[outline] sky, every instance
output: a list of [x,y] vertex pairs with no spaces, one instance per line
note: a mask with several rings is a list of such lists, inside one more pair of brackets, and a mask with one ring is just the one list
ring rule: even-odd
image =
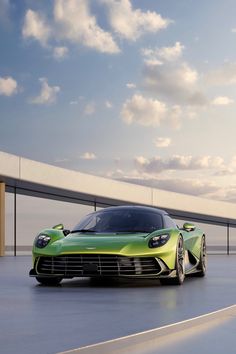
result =
[[235,140],[236,120],[236,0],[142,0],[39,0],[0,0],[0,150],[35,160],[78,171],[171,191],[231,202],[236,202],[236,145]]

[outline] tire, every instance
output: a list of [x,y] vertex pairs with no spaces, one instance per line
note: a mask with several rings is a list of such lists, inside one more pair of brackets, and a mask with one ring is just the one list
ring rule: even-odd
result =
[[202,238],[201,245],[201,249],[200,253],[199,264],[197,268],[197,273],[195,273],[195,276],[200,277],[204,277],[206,273],[207,263],[206,243],[205,237],[204,235]]
[[38,276],[37,278],[36,276],[36,279],[40,284],[48,286],[54,286],[59,285],[62,280],[62,278],[60,277],[42,277]]
[[172,278],[162,278],[160,279],[160,283],[163,285],[182,285],[184,281],[185,277],[185,273],[184,254],[184,242],[182,236],[180,236],[178,240],[176,251],[176,260],[175,265],[176,273],[176,277]]

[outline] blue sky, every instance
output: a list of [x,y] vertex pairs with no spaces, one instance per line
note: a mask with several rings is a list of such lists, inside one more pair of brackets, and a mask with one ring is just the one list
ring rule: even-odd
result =
[[177,0],[90,0],[20,1],[0,0],[0,150],[66,168],[169,190],[223,200],[236,202],[236,152],[235,148],[236,76],[236,0]]

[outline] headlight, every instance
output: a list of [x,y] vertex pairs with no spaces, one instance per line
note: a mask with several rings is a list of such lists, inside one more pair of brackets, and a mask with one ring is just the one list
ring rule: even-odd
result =
[[163,234],[161,235],[155,236],[150,239],[149,243],[149,247],[152,248],[160,247],[166,244],[168,241],[170,237],[169,234]]
[[42,235],[40,235],[36,238],[35,245],[38,248],[43,248],[47,246],[51,239],[51,237],[50,236],[41,234]]

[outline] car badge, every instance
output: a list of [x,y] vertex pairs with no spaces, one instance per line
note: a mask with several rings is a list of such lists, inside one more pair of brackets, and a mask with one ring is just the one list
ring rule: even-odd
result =
[[87,250],[92,250],[96,249],[96,247],[86,247]]

